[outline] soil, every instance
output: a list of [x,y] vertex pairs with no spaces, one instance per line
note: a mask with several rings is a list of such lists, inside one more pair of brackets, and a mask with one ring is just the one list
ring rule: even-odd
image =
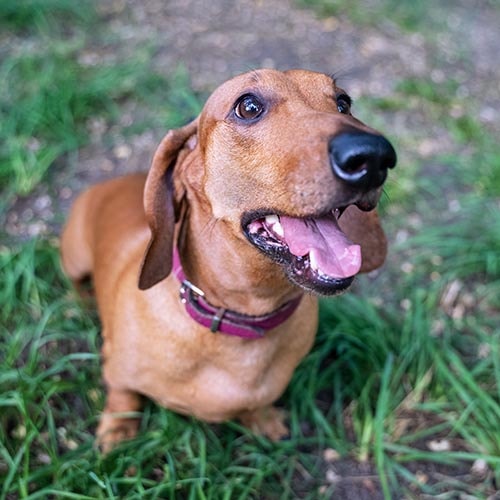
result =
[[[484,127],[494,129],[500,118],[500,53],[498,49],[500,18],[500,10],[485,1],[464,0],[440,3],[435,9],[443,20],[440,30],[424,34],[406,32],[386,18],[376,26],[355,25],[346,17],[317,18],[310,10],[299,9],[291,0],[275,0],[271,3],[263,0],[194,0],[170,1],[106,0],[100,4],[111,38],[120,39],[121,50],[131,53],[148,43],[156,48],[152,63],[157,71],[170,76],[180,65],[186,69],[196,92],[206,93],[231,76],[254,68],[265,67],[284,69],[298,67],[334,74],[355,99],[361,96],[389,97],[397,91],[397,84],[403,79],[416,77],[438,82],[453,79],[458,82],[460,96],[475,99],[477,118]],[[14,239],[56,235],[65,214],[76,193],[94,182],[128,172],[147,169],[152,154],[165,130],[153,130],[131,137],[122,136],[119,127],[134,120],[134,107],[124,104],[124,117],[114,129],[103,131],[113,137],[111,146],[104,140],[100,122],[90,123],[92,142],[68,160],[73,168],[57,167],[48,182],[41,185],[30,196],[16,199],[8,213],[6,230]],[[385,117],[373,117],[376,126],[384,122],[384,132],[391,138],[406,137],[405,143],[413,145],[406,150],[398,151],[400,168],[415,158],[425,164],[435,154],[453,152],[454,145],[447,130],[410,106],[408,110],[384,111]],[[345,499],[382,498],[376,473],[371,466],[348,459],[330,463],[325,460],[323,481],[326,487],[335,484],[335,489]],[[109,47],[96,45],[83,56],[89,58],[110,58]]]

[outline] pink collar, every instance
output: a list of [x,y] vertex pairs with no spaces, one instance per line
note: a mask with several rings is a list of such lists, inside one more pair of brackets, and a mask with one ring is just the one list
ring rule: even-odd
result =
[[214,333],[218,332],[247,339],[255,339],[262,338],[266,332],[280,325],[288,319],[297,308],[301,300],[301,296],[291,300],[276,310],[268,314],[260,316],[250,316],[223,308],[218,308],[208,303],[204,296],[204,292],[188,281],[183,271],[178,252],[175,247],[173,258],[173,272],[181,283],[180,292],[180,298],[191,318]]

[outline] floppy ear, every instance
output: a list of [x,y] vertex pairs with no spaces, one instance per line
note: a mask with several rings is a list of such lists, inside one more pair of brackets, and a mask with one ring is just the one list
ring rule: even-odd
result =
[[339,221],[340,227],[353,242],[361,245],[362,259],[362,266],[360,272],[369,272],[379,267],[384,263],[387,252],[387,240],[384,232],[380,224],[379,218],[376,210],[369,212],[362,211],[352,204],[345,211]]
[[178,129],[170,130],[163,139],[156,151],[146,181],[144,192],[144,205],[146,216],[151,232],[151,238],[142,262],[139,277],[139,288],[144,291],[165,278],[170,274],[172,267],[173,245],[174,231],[176,219],[176,209],[174,187],[173,171],[179,155],[189,138],[196,133],[198,121],[197,119]]

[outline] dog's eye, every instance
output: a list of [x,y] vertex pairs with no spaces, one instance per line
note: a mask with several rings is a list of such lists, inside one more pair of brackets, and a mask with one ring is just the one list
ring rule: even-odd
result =
[[350,97],[346,94],[341,94],[336,97],[337,107],[338,111],[343,114],[350,114],[351,107],[352,101]]
[[262,114],[264,110],[264,106],[262,102],[254,95],[249,94],[240,98],[236,104],[235,109],[235,113],[238,118],[245,120],[252,120],[258,117]]

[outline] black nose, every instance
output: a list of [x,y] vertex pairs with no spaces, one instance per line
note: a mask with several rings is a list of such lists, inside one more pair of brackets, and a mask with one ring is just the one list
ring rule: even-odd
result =
[[336,136],[329,142],[329,150],[330,162],[335,175],[340,179],[354,187],[372,189],[381,186],[387,177],[387,169],[395,167],[397,158],[395,150],[387,139],[378,135],[361,132],[348,132]]

